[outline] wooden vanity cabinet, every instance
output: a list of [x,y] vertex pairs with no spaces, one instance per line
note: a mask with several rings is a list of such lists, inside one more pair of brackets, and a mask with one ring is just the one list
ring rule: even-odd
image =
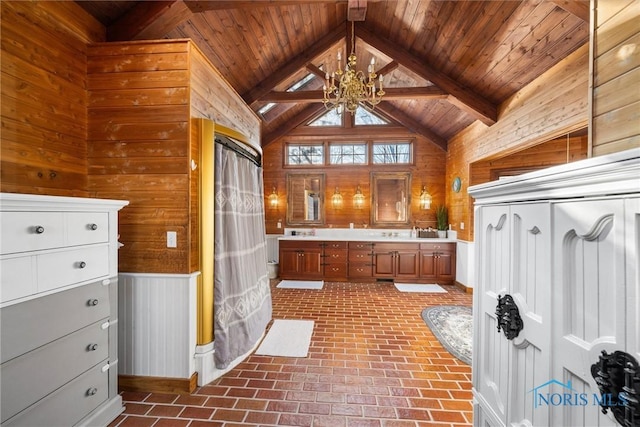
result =
[[323,262],[323,246],[321,241],[315,241],[281,240],[279,243],[279,274],[282,279],[322,279],[324,275]]
[[420,279],[429,279],[439,283],[452,283],[455,279],[456,255],[456,247],[455,243],[422,243],[420,246]]
[[373,252],[373,277],[378,278],[407,279],[414,279],[419,276],[420,244],[408,243],[376,243]]
[[347,242],[341,241],[328,241],[322,243],[324,250],[323,256],[324,273],[324,277],[329,280],[333,280],[337,281],[342,280],[346,280],[347,276],[347,253],[348,247]]
[[372,276],[372,271],[373,262],[372,253],[374,244],[371,242],[362,242],[359,241],[355,242],[348,242],[348,277],[355,280],[360,279],[370,279]]

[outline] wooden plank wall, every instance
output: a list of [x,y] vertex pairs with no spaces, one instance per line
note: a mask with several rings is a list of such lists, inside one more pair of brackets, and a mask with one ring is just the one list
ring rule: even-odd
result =
[[[418,202],[422,186],[425,185],[433,198],[433,205],[445,203],[445,152],[434,144],[422,137],[407,133],[406,130],[398,129],[394,134],[394,138],[414,138],[414,148],[415,164],[408,166],[380,166],[376,165],[358,166],[284,167],[284,150],[286,141],[300,142],[300,137],[288,136],[264,148],[265,211],[267,234],[280,234],[284,230],[276,228],[279,220],[284,228],[287,208],[286,179],[286,172],[314,173],[326,172],[324,196],[326,227],[347,228],[351,222],[357,228],[362,228],[366,224],[370,226],[370,213],[371,199],[370,176],[372,171],[387,172],[404,172],[408,171],[412,173],[411,204],[411,215],[412,223],[423,227],[435,226],[435,215],[433,209],[425,211],[419,209]],[[352,201],[358,184],[365,197],[365,206],[361,209],[354,208]],[[331,204],[331,198],[337,186],[343,197],[343,207],[335,210]],[[366,141],[381,137],[379,133],[365,132],[359,135],[350,137],[349,141]],[[278,209],[270,208],[267,199],[274,186],[277,190],[279,197]],[[321,141],[345,139],[337,131],[336,135],[324,135]],[[407,229],[407,225],[400,227]]]
[[[188,257],[189,205],[189,97],[188,42],[107,43],[91,46],[88,53],[89,124],[88,143],[89,175],[89,189],[92,196],[130,200],[129,206],[120,213],[120,241],[124,244],[119,253],[119,269],[124,272],[189,273]],[[178,248],[170,249],[166,247],[166,231],[177,231]]]
[[640,71],[640,0],[622,0],[616,1],[596,0],[594,49],[592,109],[592,154],[597,156],[620,151],[640,146]]
[[86,59],[87,43],[104,41],[106,29],[74,2],[43,2],[1,1],[1,10],[1,117],[2,127],[0,155],[1,160],[0,191],[5,192],[88,197],[86,146],[87,122]]
[[[589,113],[588,103],[589,58],[588,45],[584,45],[547,72],[503,103],[500,108],[498,122],[489,128],[478,121],[449,141],[447,156],[446,182],[450,184],[456,175],[462,179],[462,190],[458,193],[453,192],[449,184],[446,188],[446,198],[450,211],[450,220],[460,239],[473,241],[473,201],[467,192],[470,181],[470,165],[476,161],[496,159],[534,146],[587,126]],[[465,225],[463,230],[461,224]]]

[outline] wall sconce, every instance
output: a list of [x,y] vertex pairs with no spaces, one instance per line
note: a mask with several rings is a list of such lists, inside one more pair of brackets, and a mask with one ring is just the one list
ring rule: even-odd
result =
[[430,209],[432,200],[432,196],[427,192],[426,187],[427,186],[422,186],[422,191],[420,195],[420,209],[425,210],[426,210]]
[[275,187],[274,186],[272,192],[269,196],[268,201],[269,199],[269,204],[271,208],[277,208],[279,203],[278,196],[277,192]]
[[364,195],[362,193],[359,184],[353,197],[353,204],[354,208],[358,209],[362,209],[364,205],[365,199]]
[[336,187],[335,191],[332,197],[332,204],[334,209],[340,209],[342,205],[343,199],[343,198],[339,191],[338,187]]

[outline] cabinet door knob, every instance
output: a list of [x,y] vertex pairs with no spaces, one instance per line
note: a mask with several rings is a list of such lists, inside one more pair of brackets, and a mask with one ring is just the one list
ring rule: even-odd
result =
[[89,224],[88,227],[90,230],[96,230],[98,229],[98,225],[94,223],[91,224]]
[[82,269],[86,267],[86,262],[82,261],[81,260],[78,264],[78,268]]
[[91,306],[97,306],[99,302],[99,300],[97,299],[92,299],[88,301],[88,305]]
[[98,344],[96,343],[92,343],[87,346],[87,350],[90,351],[96,351],[98,348]]
[[34,229],[36,234],[43,234],[45,230],[43,226],[35,226]]
[[89,396],[93,396],[97,394],[98,390],[98,389],[94,387],[89,389],[88,389],[86,393],[88,397]]

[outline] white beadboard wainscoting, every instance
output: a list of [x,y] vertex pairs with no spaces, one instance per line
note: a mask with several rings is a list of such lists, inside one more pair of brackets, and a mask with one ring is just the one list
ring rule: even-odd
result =
[[195,357],[197,329],[196,297],[198,273],[189,274],[165,274],[119,273],[119,329],[119,375],[152,376],[189,379],[196,371]]
[[266,234],[267,250],[267,257],[268,261],[272,261],[279,262],[279,245],[278,238],[282,236],[282,234]]
[[460,283],[468,288],[473,288],[475,284],[475,261],[474,242],[471,241],[457,240],[456,251],[456,282]]

